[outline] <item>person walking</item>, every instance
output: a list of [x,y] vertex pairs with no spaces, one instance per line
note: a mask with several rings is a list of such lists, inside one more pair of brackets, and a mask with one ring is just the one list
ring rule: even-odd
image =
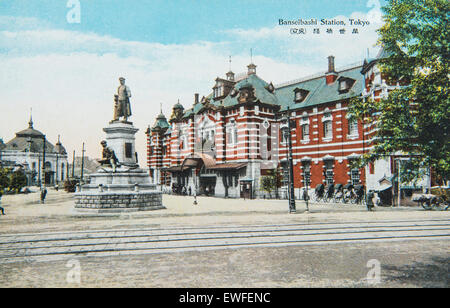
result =
[[47,190],[45,186],[41,189],[40,199],[41,197],[41,204],[44,204],[45,203],[45,199],[47,194]]
[[1,205],[2,192],[0,189],[0,210],[2,214],[2,215],[6,215],[4,209]]

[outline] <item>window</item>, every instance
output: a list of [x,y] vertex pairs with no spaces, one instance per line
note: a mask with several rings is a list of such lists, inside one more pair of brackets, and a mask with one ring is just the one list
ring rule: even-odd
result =
[[329,138],[331,139],[333,135],[332,128],[332,121],[330,120],[328,120],[323,122],[324,134],[324,138]]
[[333,169],[327,169],[326,172],[326,184],[329,185],[334,183],[334,176]]
[[344,79],[340,81],[339,84],[339,91],[345,91],[347,88],[347,81]]
[[357,185],[361,182],[360,181],[359,169],[352,169],[351,172],[351,181],[353,185]]
[[344,77],[343,77],[339,79],[339,86],[338,90],[341,94],[342,93],[348,92],[355,82],[355,80],[350,78]]
[[308,162],[303,162],[303,172],[302,177],[303,175],[304,186],[310,186],[311,182],[311,164],[308,160]]
[[293,90],[295,94],[294,97],[295,102],[297,103],[301,102],[305,100],[309,92],[309,91],[302,89],[297,88]]
[[375,163],[371,162],[369,164],[369,172],[370,174],[374,174],[374,164]]
[[231,145],[236,144],[238,138],[236,125],[232,122],[234,124],[229,125],[229,126],[227,129],[227,134],[228,144]]
[[300,127],[302,127],[302,140],[309,140],[309,124],[304,124]]
[[333,170],[334,160],[328,159],[324,161],[325,169],[324,175],[325,177],[325,181],[327,185],[334,184],[334,172]]
[[184,150],[187,148],[187,139],[185,135],[181,135],[183,136],[180,136],[179,141],[179,149]]
[[288,140],[289,135],[284,133],[282,128],[281,130],[280,128],[281,139],[281,143],[286,145],[287,143],[288,145],[289,140],[289,138]]
[[358,123],[356,119],[349,119],[348,121],[348,125],[349,135],[352,136],[358,136]]

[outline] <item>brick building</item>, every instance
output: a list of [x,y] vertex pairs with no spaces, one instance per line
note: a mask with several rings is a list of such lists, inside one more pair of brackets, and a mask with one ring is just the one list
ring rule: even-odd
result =
[[351,161],[371,149],[374,134],[376,129],[373,125],[350,119],[347,115],[349,100],[354,97],[386,95],[391,86],[387,86],[381,78],[375,59],[335,69],[334,56],[329,56],[328,69],[323,73],[274,86],[258,77],[255,64],[251,63],[246,74],[237,79],[231,70],[224,78],[216,78],[211,94],[201,97],[195,93],[193,106],[186,110],[179,102],[174,105],[172,115],[168,121],[162,113],[158,116],[154,125],[147,130],[149,172],[154,182],[174,191],[211,195],[226,197],[261,197],[265,194],[260,187],[260,177],[278,169],[282,175],[281,197],[287,193],[288,166],[287,159],[288,142],[279,129],[286,124],[286,114],[290,117],[292,125],[291,137],[293,152],[295,196],[300,197],[300,190],[306,186],[313,188],[319,184],[345,184],[350,183],[377,186],[376,182],[382,179],[383,163],[359,169],[351,169]]

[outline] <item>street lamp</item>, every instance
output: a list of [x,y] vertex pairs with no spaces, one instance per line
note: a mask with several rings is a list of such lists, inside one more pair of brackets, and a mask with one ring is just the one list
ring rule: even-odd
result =
[[288,140],[288,147],[289,181],[289,187],[288,191],[289,205],[289,213],[295,213],[296,211],[295,199],[294,190],[294,182],[293,159],[292,148],[291,129],[290,112],[288,106],[286,115],[284,119],[287,123],[287,125],[283,125],[281,128],[283,136]]

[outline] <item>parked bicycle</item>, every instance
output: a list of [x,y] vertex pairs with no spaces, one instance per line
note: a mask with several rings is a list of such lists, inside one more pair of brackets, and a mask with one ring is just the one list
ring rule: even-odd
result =
[[315,189],[315,200],[316,202],[320,202],[323,198],[324,194],[324,185],[322,184],[318,184]]
[[344,204],[348,203],[355,199],[355,197],[353,189],[353,185],[351,184],[346,184],[343,188],[343,196],[342,200]]
[[343,185],[341,184],[336,184],[335,189],[335,191],[334,195],[333,200],[335,203],[339,202],[343,202]]
[[332,200],[334,196],[334,184],[328,184],[325,189],[325,193],[323,199],[324,202],[328,202]]

